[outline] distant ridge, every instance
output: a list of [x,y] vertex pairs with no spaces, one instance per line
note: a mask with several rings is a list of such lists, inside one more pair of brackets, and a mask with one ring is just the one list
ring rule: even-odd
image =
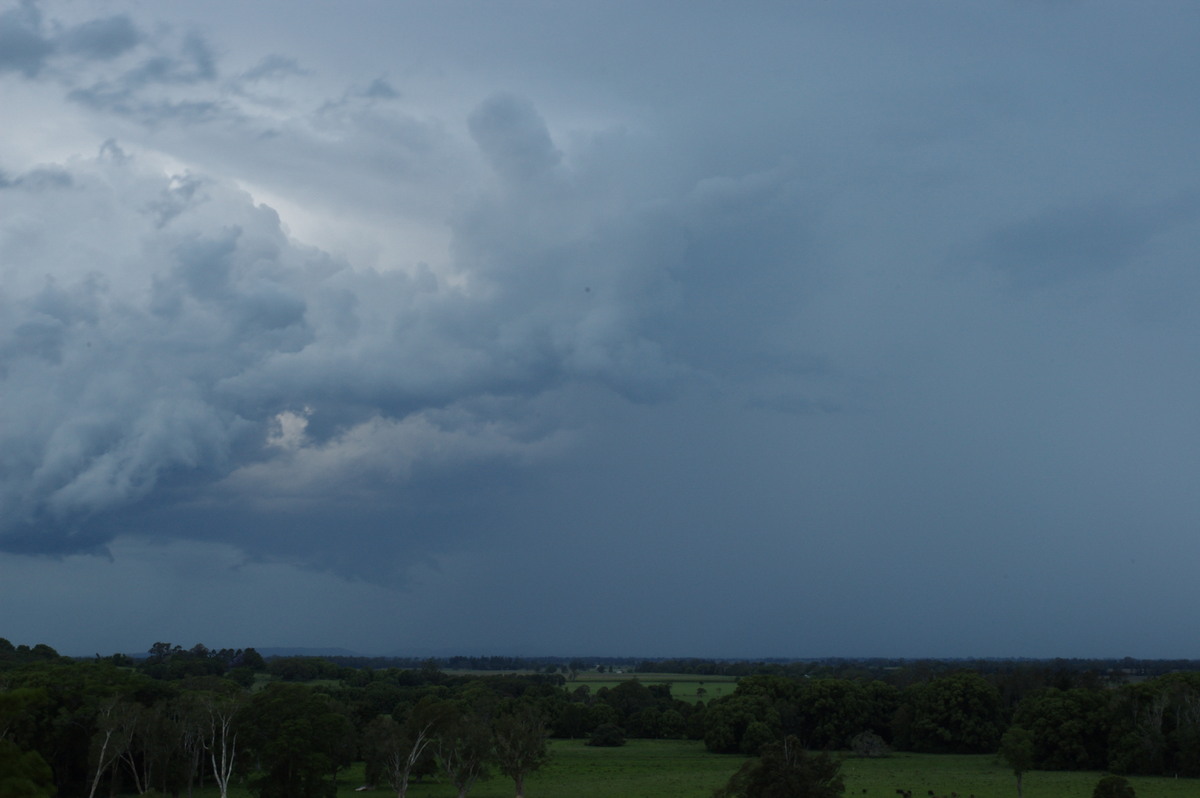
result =
[[263,658],[278,657],[309,656],[316,657],[359,657],[364,656],[357,652],[342,648],[294,647],[275,647],[271,648],[254,648]]
[[[252,647],[256,652],[265,658],[302,656],[317,657],[364,657],[361,653],[344,648],[332,647]],[[125,655],[135,660],[143,660],[149,656],[149,652],[126,652]],[[220,649],[208,649],[214,655]],[[181,649],[186,653],[189,649]],[[80,658],[90,658],[85,655]]]

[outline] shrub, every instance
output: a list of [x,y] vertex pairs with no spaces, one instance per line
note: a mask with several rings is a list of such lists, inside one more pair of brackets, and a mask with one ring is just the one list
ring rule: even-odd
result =
[[606,747],[614,747],[624,745],[626,741],[624,729],[614,724],[609,723],[601,725],[595,729],[587,745],[591,746]]
[[851,741],[851,749],[856,757],[873,758],[884,757],[890,755],[890,750],[883,738],[871,731],[867,730],[859,733]]
[[1092,798],[1136,798],[1135,790],[1123,776],[1109,775],[1100,779],[1092,794]]
[[714,798],[840,798],[845,790],[839,762],[827,753],[813,755],[806,752],[796,737],[790,735],[782,741],[765,745],[759,758],[748,761],[733,775],[725,786],[714,793]]

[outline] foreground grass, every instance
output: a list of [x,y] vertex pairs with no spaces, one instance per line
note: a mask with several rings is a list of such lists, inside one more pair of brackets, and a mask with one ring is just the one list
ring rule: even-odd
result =
[[[527,779],[527,798],[709,798],[745,760],[741,757],[709,754],[699,741],[633,740],[621,748],[591,748],[578,741],[555,740],[551,745],[553,759],[544,769]],[[841,770],[845,778],[845,798],[895,798],[897,789],[910,790],[914,798],[949,797],[955,794],[960,798],[1016,798],[1014,775],[991,755],[970,756],[897,753],[884,759],[845,759]],[[1024,798],[1089,798],[1102,773],[1033,771],[1024,776]],[[1200,794],[1200,780],[1144,777],[1129,777],[1139,798],[1194,798]],[[362,784],[362,763],[338,776],[338,798],[383,798],[395,795],[389,788],[359,792],[354,789]],[[497,776],[479,783],[468,793],[473,798],[512,798],[513,781]],[[408,794],[414,798],[453,798],[457,791],[443,780],[414,784]],[[215,789],[196,790],[194,798],[217,798]],[[249,798],[245,789],[238,787],[230,790],[230,798]]]
[[[582,740],[556,740],[551,743],[552,758],[548,765],[527,779],[526,798],[709,798],[715,789],[723,785],[744,760],[740,757],[721,756],[708,753],[700,742],[667,740],[632,740],[619,748],[595,748],[584,745]],[[471,798],[513,798],[514,786],[511,780],[498,775],[477,784],[470,792]],[[412,785],[408,793],[413,798],[453,798],[455,791],[447,782]],[[373,798],[395,794],[388,790],[353,792],[353,785],[343,782],[339,789],[339,798],[354,796]]]
[[[897,789],[911,790],[913,798],[927,798],[931,795],[964,798],[1016,798],[1016,784],[1012,772],[992,755],[938,755],[898,753],[882,759],[845,759],[842,769],[846,785],[845,798],[895,798]],[[1098,772],[1034,771],[1025,774],[1023,782],[1024,798],[1091,798],[1094,787],[1103,774]],[[1139,798],[1194,798],[1200,794],[1200,780],[1151,777],[1128,777]]]
[[[700,741],[634,740],[619,748],[591,748],[578,741],[553,741],[551,764],[527,780],[527,798],[709,798],[745,760],[740,757],[707,753]],[[940,798],[1016,798],[1014,775],[991,755],[966,756],[899,753],[883,759],[844,759],[842,769],[845,780],[845,798],[895,798],[897,789],[910,790],[914,798],[928,798],[931,794]],[[1102,772],[1033,771],[1024,775],[1024,798],[1089,798]],[[1145,777],[1129,777],[1139,798],[1194,798],[1200,794],[1200,780]],[[469,794],[474,798],[512,798],[513,783],[500,776],[478,783]],[[415,798],[453,798],[455,792],[449,784],[432,782],[413,786],[409,794]],[[339,798],[355,795],[379,798],[392,794],[387,790],[356,793],[347,779],[339,791]]]

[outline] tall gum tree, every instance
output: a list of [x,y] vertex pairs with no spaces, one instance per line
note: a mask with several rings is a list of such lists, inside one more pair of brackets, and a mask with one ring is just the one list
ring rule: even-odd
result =
[[506,703],[493,722],[493,737],[497,767],[505,775],[515,780],[515,798],[524,798],[526,776],[542,767],[549,758],[547,746],[547,731],[545,721],[537,707],[530,702],[513,700]]

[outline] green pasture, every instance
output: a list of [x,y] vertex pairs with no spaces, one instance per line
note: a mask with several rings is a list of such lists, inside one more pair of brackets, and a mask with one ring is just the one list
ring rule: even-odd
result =
[[612,688],[625,681],[635,680],[647,685],[670,684],[673,698],[691,703],[702,701],[706,703],[716,698],[731,694],[736,687],[737,677],[688,674],[653,674],[649,673],[629,674],[594,673],[580,673],[575,680],[567,682],[567,690],[573,690],[582,685],[587,685],[593,694],[602,687]]
[[[709,754],[700,742],[668,740],[631,740],[625,746],[614,748],[587,747],[582,740],[552,740],[551,745],[552,758],[544,768],[528,777],[526,784],[526,798],[709,798],[745,760],[741,757]],[[357,763],[338,774],[338,798],[394,798],[395,792],[381,784],[379,789],[358,791],[363,782],[363,763]],[[476,783],[469,793],[470,798],[513,798],[513,781],[497,774]],[[457,790],[443,778],[411,784],[408,794],[411,798],[454,798]],[[194,790],[193,798],[219,798],[215,786]],[[252,798],[243,785],[233,785],[229,792],[230,798]]]
[[[938,755],[897,753],[881,759],[845,759],[841,770],[845,778],[845,798],[894,798],[898,789],[911,791],[913,798],[946,797],[956,794],[960,798],[1016,798],[1016,782],[1011,770],[999,763],[994,755]],[[1033,771],[1025,774],[1023,782],[1023,798],[1090,798],[1097,781],[1105,774],[1096,772]],[[1193,798],[1200,795],[1200,780],[1147,777],[1128,777],[1139,798]]]
[[[716,788],[723,785],[744,760],[740,757],[728,757],[709,754],[700,743],[690,741],[634,740],[619,748],[598,748],[587,746],[581,741],[554,740],[551,744],[552,758],[544,768],[527,779],[526,798],[709,798]],[[473,798],[512,798],[514,785],[511,780],[498,775],[476,784],[469,794]],[[431,782],[412,786],[408,793],[413,798],[455,798],[455,791],[451,784]],[[375,798],[394,795],[390,790],[353,792],[353,784],[339,788],[339,798],[349,798],[354,795]]]
[[[527,780],[526,798],[709,798],[745,760],[741,757],[707,753],[700,741],[632,740],[621,748],[592,748],[579,741],[552,741],[553,759],[544,769]],[[897,789],[910,790],[914,798],[948,798],[955,794],[960,798],[1016,798],[1014,775],[991,755],[965,756],[900,753],[881,759],[845,758],[842,768],[846,788],[844,798],[895,798]],[[1053,772],[1033,771],[1024,776],[1024,798],[1091,798],[1093,787],[1103,774],[1095,772]],[[1140,777],[1129,777],[1140,798],[1194,798],[1200,794],[1200,780]],[[475,798],[512,798],[512,781],[499,776],[479,783],[469,793]],[[409,794],[415,798],[453,798],[455,791],[447,782],[413,785]],[[354,792],[350,778],[340,780],[339,798],[355,795],[378,798],[392,794],[389,790]]]
[[[741,757],[708,753],[701,742],[666,740],[632,740],[620,748],[592,748],[579,741],[552,740],[550,764],[527,779],[526,798],[709,798],[745,760]],[[991,755],[964,756],[898,753],[882,759],[844,758],[842,769],[846,786],[844,798],[895,798],[898,790],[909,790],[914,798],[950,798],[1016,798],[1014,775]],[[1024,798],[1089,798],[1101,772],[1028,772],[1024,779]],[[1200,779],[1129,777],[1139,798],[1194,798],[1200,794]],[[362,763],[338,774],[338,798],[384,798],[395,795],[389,788],[361,791]],[[512,798],[513,782],[499,775],[477,783],[468,794],[473,798]],[[414,798],[454,798],[456,790],[444,780],[413,784],[408,794]],[[212,786],[196,790],[193,798],[217,798]],[[231,788],[229,798],[250,798],[241,786]]]

